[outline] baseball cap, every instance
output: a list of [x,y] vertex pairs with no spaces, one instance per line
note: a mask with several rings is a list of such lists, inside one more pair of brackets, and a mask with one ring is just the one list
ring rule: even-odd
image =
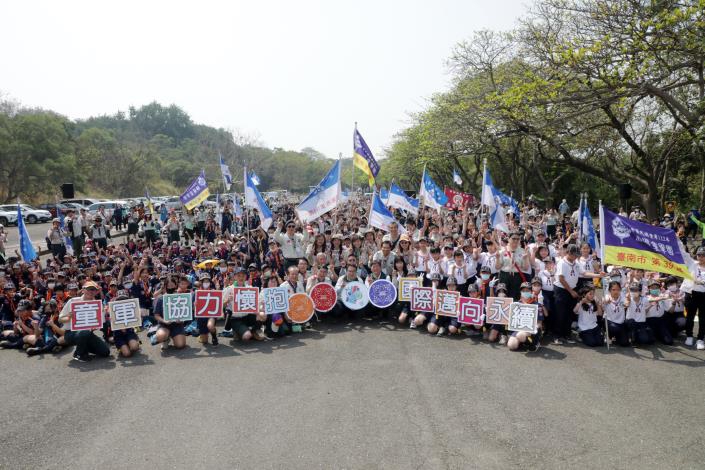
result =
[[[82,288],[85,290],[86,289],[93,288],[97,290],[98,289],[98,285],[93,281],[87,281],[87,282],[83,284]],[[71,288],[70,285],[69,288]]]

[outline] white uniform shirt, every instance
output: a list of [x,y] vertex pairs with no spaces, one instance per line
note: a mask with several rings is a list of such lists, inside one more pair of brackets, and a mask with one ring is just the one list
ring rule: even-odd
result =
[[592,302],[586,305],[584,304],[579,305],[578,310],[578,331],[585,331],[590,330],[597,327],[597,317],[594,302]]
[[700,265],[697,265],[693,272],[694,278],[695,283],[692,290],[694,292],[705,292],[705,267],[701,267]]
[[641,296],[639,301],[631,301],[626,310],[626,320],[633,320],[637,322],[645,322],[646,318],[646,310],[649,303],[645,296]]
[[625,320],[625,314],[624,299],[622,295],[615,301],[611,296],[606,296],[603,305],[604,315],[606,319],[614,323],[619,324],[623,324]]
[[580,276],[580,268],[577,262],[571,263],[565,258],[561,258],[558,262],[555,275],[554,287],[564,288],[559,278],[562,274],[571,289],[575,289]]

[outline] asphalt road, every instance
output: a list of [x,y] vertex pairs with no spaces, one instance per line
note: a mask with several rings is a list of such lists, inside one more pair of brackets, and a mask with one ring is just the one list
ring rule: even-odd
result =
[[252,344],[224,341],[219,347],[203,347],[191,338],[187,350],[162,352],[148,343],[135,359],[103,359],[84,364],[73,362],[69,352],[32,359],[17,351],[0,351],[4,405],[0,409],[0,468],[216,468],[454,468],[659,468],[700,469],[704,467],[703,400],[705,353],[679,347],[636,349],[591,350],[580,346],[545,347],[536,353],[516,353],[468,338],[438,338],[416,331],[365,322],[358,325],[325,325],[281,340]]
[[[47,232],[51,226],[51,223],[43,223],[41,224],[26,224],[27,229],[30,239],[37,250],[39,251],[47,249],[45,239]],[[19,250],[19,235],[17,226],[14,225],[9,227],[5,226],[5,232],[8,234],[6,246],[6,254],[9,256],[13,256],[15,250]],[[112,232],[116,232],[114,228]]]

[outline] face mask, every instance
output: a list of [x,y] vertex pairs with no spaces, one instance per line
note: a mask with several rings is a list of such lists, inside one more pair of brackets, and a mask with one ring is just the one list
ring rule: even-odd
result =
[[128,283],[124,283],[123,286],[125,289],[129,289],[134,285],[130,282],[126,282]]
[[227,271],[227,267],[219,267],[219,271],[222,273],[226,272]]
[[48,289],[54,289],[55,285],[55,283],[51,282],[53,283],[48,283],[47,285]]
[[203,282],[202,285],[203,288],[206,289],[210,287],[210,282]]
[[639,299],[640,295],[639,293],[631,293],[631,299],[635,301]]
[[533,296],[532,292],[528,292],[522,291],[521,293],[521,297],[525,299],[529,299],[533,297]]
[[660,289],[651,289],[650,292],[651,295],[654,296],[658,296],[660,293]]
[[490,275],[488,274],[481,274],[482,281],[483,280],[488,280],[490,277]]

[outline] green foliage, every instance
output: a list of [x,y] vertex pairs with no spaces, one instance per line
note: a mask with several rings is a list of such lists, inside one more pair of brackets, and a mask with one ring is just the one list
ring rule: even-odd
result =
[[230,191],[242,191],[243,165],[255,171],[262,180],[261,190],[282,189],[305,193],[322,178],[334,162],[310,146],[299,152],[267,148],[248,142],[236,143],[231,132],[193,123],[188,115],[174,104],[166,107],[156,103],[130,109],[128,114],[121,112],[73,122],[52,112],[37,110],[25,110],[8,101],[1,101],[0,106],[0,201],[14,201],[18,196],[27,202],[54,201],[61,183],[74,182],[79,193],[104,197],[127,197],[143,195],[146,187],[154,195],[178,195],[201,170],[205,170],[211,192],[224,192],[218,161],[219,153],[229,165],[236,183]]

